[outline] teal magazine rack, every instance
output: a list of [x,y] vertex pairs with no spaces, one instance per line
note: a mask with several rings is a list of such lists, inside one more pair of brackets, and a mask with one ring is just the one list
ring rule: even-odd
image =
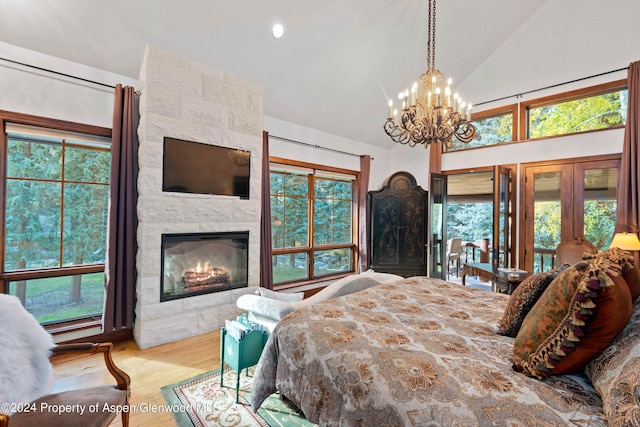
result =
[[236,388],[236,403],[238,403],[240,376],[242,369],[247,369],[246,375],[248,375],[248,368],[258,363],[263,349],[268,337],[268,332],[261,330],[259,325],[253,324],[248,320],[247,315],[243,313],[234,321],[228,322],[226,327],[221,328],[220,335],[220,351],[221,369],[220,384],[223,388],[224,370],[225,363],[237,373]]

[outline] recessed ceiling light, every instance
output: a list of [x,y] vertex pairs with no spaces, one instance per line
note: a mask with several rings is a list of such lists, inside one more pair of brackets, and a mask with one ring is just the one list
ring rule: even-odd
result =
[[282,37],[284,33],[284,29],[283,25],[279,24],[275,24],[272,29],[273,36],[276,38],[280,38]]

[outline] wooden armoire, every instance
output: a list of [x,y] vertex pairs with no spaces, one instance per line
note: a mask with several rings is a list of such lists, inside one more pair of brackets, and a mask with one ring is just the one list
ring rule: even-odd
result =
[[416,184],[415,178],[409,172],[396,172],[385,181],[382,190],[369,192],[369,255],[370,267],[376,271],[396,274],[407,277],[427,274],[427,225],[428,193]]

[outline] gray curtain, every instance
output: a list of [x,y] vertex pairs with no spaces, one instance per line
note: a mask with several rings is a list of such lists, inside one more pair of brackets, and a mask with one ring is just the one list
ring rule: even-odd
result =
[[628,106],[621,162],[619,186],[617,197],[617,211],[616,232],[624,232],[626,224],[635,225],[640,224],[640,202],[639,198],[640,184],[640,86],[640,60],[630,64],[628,71]]
[[267,132],[263,132],[262,169],[261,198],[261,216],[260,239],[260,286],[269,289],[273,289],[272,249],[271,211],[270,198],[270,174],[269,151],[269,138]]
[[110,197],[108,219],[107,256],[105,272],[106,278],[105,304],[103,318],[103,331],[106,333],[125,328],[133,328],[134,308],[136,232],[136,208],[137,190],[136,185],[137,173],[136,96],[134,88],[118,84],[115,88],[110,175]]
[[362,155],[360,158],[360,178],[358,195],[359,215],[358,227],[359,227],[359,261],[360,273],[369,270],[368,243],[368,207],[367,203],[370,174],[370,165],[371,159],[369,155]]

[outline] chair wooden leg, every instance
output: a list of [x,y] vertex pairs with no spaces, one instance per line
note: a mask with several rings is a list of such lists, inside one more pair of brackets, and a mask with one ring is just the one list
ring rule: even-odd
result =
[[121,414],[122,422],[122,426],[124,427],[128,427],[129,423],[129,412],[127,411],[123,411]]

